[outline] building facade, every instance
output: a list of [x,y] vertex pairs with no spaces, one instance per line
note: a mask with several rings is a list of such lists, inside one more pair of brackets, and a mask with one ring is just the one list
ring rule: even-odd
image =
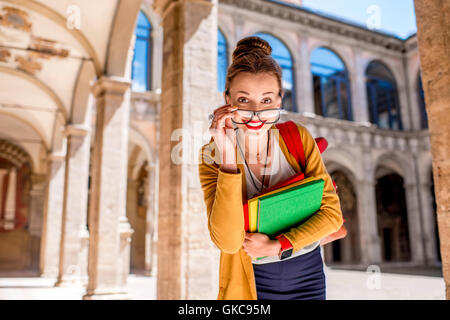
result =
[[[275,57],[283,68],[284,108],[283,120],[293,120],[306,126],[314,137],[324,136],[330,144],[322,156],[328,171],[337,184],[348,234],[345,238],[323,246],[326,265],[365,269],[370,265],[441,266],[436,219],[429,135],[424,102],[416,35],[403,39],[308,11],[297,1],[236,0],[190,1],[113,0],[75,1],[72,6],[60,1],[24,1],[0,0],[0,271],[6,274],[26,273],[55,278],[55,285],[86,285],[86,298],[127,298],[126,277],[131,272],[157,277],[158,298],[215,299],[218,287],[219,250],[210,241],[196,162],[196,150],[209,140],[207,115],[223,103],[224,78],[236,43],[243,37],[257,34],[270,42]],[[178,151],[184,161],[176,162]]]

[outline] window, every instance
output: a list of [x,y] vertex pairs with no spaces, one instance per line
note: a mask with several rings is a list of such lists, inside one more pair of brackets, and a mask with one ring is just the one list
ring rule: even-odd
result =
[[315,113],[322,116],[353,121],[351,104],[349,78],[347,70],[341,59],[333,52],[326,48],[321,47],[315,49],[312,53],[310,59],[311,69],[313,80],[314,95]]
[[368,66],[366,70],[366,85],[370,118],[370,122],[375,124],[381,128],[397,130],[403,130],[400,113],[400,109],[398,95],[395,80],[390,70],[383,64],[377,61],[372,61]]
[[132,83],[131,87],[133,91],[147,91],[151,89],[151,29],[151,25],[149,21],[142,11],[140,11],[138,16],[137,25],[135,31],[136,38],[134,50],[134,55],[132,65]]
[[282,103],[283,109],[294,112],[297,111],[295,100],[295,87],[294,83],[293,60],[291,54],[289,50],[284,44],[284,43],[277,38],[269,34],[263,33],[256,33],[255,36],[259,36],[268,42],[272,48],[272,56],[279,64],[282,70],[282,85],[284,92]]
[[225,91],[225,86],[227,69],[228,65],[227,47],[227,43],[225,38],[223,34],[219,28],[218,31],[218,47],[217,70],[217,81],[218,91],[221,92]]
[[418,102],[420,110],[421,120],[421,129],[428,129],[428,122],[425,104],[424,92],[421,78],[421,74],[419,72],[418,79]]

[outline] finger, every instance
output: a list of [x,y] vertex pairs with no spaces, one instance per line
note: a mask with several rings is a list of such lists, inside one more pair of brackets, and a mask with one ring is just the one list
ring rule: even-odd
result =
[[213,122],[212,120],[211,127],[209,128],[223,129],[225,126],[225,122],[226,118],[230,118],[234,116],[230,113],[226,113],[219,116],[215,116]]
[[238,109],[238,107],[237,106],[233,106],[229,105],[220,109],[216,109],[214,112],[214,118],[218,117],[223,114],[227,114],[232,112]]
[[232,104],[228,104],[223,106],[222,106],[214,110],[213,112],[215,116],[220,113],[224,112],[228,112],[234,109],[237,109],[237,107],[230,105]]
[[217,111],[214,114],[214,119],[215,119],[227,114],[232,114],[232,111],[239,109],[236,107],[228,107],[228,108]]
[[225,127],[228,128],[232,129],[233,127],[231,119],[231,116],[230,118],[226,118],[225,121]]
[[225,128],[226,127],[225,124],[226,119],[233,117],[234,116],[230,113],[226,114],[224,114],[220,116],[217,120],[217,124],[216,128],[221,129]]
[[254,233],[247,233],[246,231],[245,238],[245,239],[252,240],[252,237]]

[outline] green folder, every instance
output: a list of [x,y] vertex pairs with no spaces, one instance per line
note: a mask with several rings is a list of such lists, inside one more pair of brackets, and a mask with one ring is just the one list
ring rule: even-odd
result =
[[[273,194],[258,198],[258,209],[257,232],[263,233],[267,235],[271,238],[290,229],[302,223],[319,210],[322,202],[324,183],[324,179],[319,179]],[[258,257],[257,260],[264,258],[265,257]]]

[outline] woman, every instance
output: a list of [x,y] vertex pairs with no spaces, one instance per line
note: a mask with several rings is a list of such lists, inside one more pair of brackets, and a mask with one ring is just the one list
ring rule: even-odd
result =
[[[321,209],[305,222],[280,235],[280,239],[271,239],[263,233],[245,233],[242,200],[248,198],[302,170],[288,150],[281,136],[277,135],[275,124],[278,120],[282,99],[282,69],[271,56],[271,47],[265,40],[253,36],[239,40],[233,54],[233,64],[228,68],[224,96],[227,104],[214,110],[210,131],[212,137],[209,143],[202,147],[200,153],[199,175],[207,211],[208,227],[212,241],[221,250],[218,300],[241,299],[325,299],[325,277],[320,249],[320,240],[339,229],[343,223],[339,200],[314,139],[304,126],[297,124],[303,144],[306,162],[305,175],[325,180]],[[287,243],[292,247],[292,255],[282,261],[278,254]],[[252,257],[266,257],[260,260],[252,260]]]

